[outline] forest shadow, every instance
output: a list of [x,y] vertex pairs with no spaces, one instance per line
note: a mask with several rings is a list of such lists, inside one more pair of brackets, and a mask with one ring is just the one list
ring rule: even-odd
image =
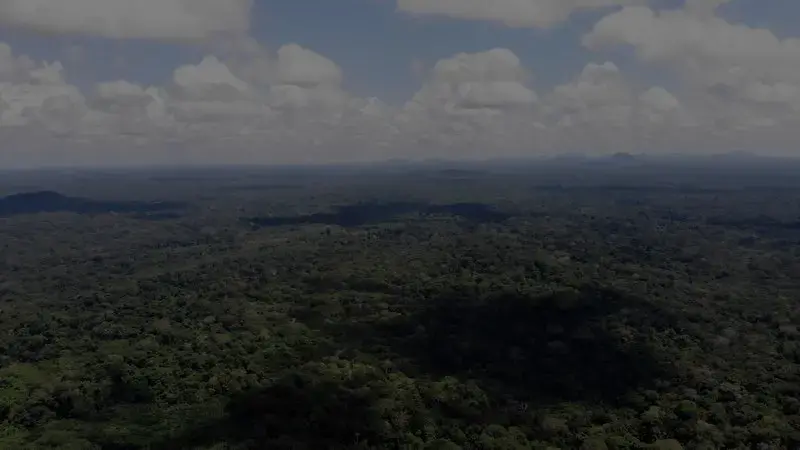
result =
[[151,446],[155,450],[167,450],[197,448],[223,442],[233,449],[299,450],[304,449],[333,450],[359,448],[358,444],[382,442],[383,420],[375,407],[375,397],[369,390],[349,387],[337,380],[326,379],[313,373],[295,372],[281,378],[270,386],[237,394],[231,398],[226,408],[225,417],[187,430],[183,433]]
[[565,401],[614,403],[624,394],[668,374],[666,367],[659,360],[648,340],[651,330],[673,327],[674,319],[643,300],[624,295],[614,290],[586,287],[579,291],[568,291],[537,297],[514,294],[505,294],[482,299],[454,292],[442,296],[419,312],[380,324],[377,331],[365,332],[364,337],[372,348],[393,352],[409,363],[401,369],[417,375],[441,376],[452,375],[477,380],[486,391],[512,395],[542,404]]
[[0,217],[8,217],[26,214],[61,212],[67,212],[86,215],[91,214],[116,213],[135,213],[137,218],[149,220],[165,220],[180,217],[176,210],[182,210],[187,206],[183,203],[171,202],[102,201],[97,201],[91,199],[65,196],[53,191],[37,191],[16,194],[0,198]]
[[474,223],[482,223],[501,222],[511,217],[510,215],[496,210],[490,205],[478,203],[462,203],[435,205],[413,202],[398,202],[376,203],[359,203],[337,207],[333,212],[324,212],[305,215],[291,216],[259,217],[241,219],[255,228],[275,227],[291,225],[304,225],[313,224],[336,225],[344,227],[354,227],[390,221],[402,215],[416,213],[423,215],[430,215],[439,214],[457,216]]
[[706,220],[706,224],[734,228],[745,231],[754,231],[764,233],[777,230],[788,230],[793,231],[800,230],[800,221],[796,220],[781,220],[762,214],[754,217],[744,218],[711,217]]
[[[670,375],[645,338],[654,330],[673,326],[673,318],[642,300],[612,290],[587,287],[579,291],[567,291],[536,297],[513,293],[482,298],[453,291],[426,304],[419,312],[375,325],[329,330],[351,342],[340,341],[340,346],[358,348],[382,360],[395,360],[398,369],[412,378],[437,379],[448,376],[474,380],[489,397],[489,403],[468,414],[486,414],[508,418],[510,412],[490,406],[504,405],[509,397],[537,408],[563,402],[613,404],[629,391],[648,386],[658,378]],[[385,391],[390,385],[371,382],[369,376],[349,379],[323,371],[301,368],[291,372],[266,386],[232,396],[224,415],[150,447],[157,450],[200,448],[223,442],[231,449],[288,449],[330,450],[364,448],[378,444],[392,449],[393,435],[386,429],[386,406],[406,397]],[[425,422],[425,405],[413,403],[421,415],[411,414],[409,426]],[[460,415],[468,413],[441,405],[433,414]]]

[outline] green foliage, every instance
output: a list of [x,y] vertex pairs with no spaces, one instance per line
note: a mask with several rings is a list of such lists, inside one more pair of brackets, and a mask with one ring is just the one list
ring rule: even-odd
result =
[[647,447],[654,450],[682,450],[683,446],[677,440],[673,439],[666,439],[658,441]]
[[[800,448],[799,314],[794,300],[800,296],[800,235],[792,225],[794,194],[754,192],[534,188],[527,177],[471,179],[448,191],[436,177],[403,183],[387,178],[332,182],[276,192],[235,190],[220,180],[221,195],[190,199],[197,205],[183,218],[149,222],[118,214],[17,216],[0,224],[0,421],[0,449],[134,450],[357,449],[481,450],[486,449],[576,449],[591,450]],[[375,214],[360,201],[409,196],[451,206]],[[493,203],[503,214],[493,212],[464,201]],[[348,203],[346,219],[327,211]],[[359,226],[309,221],[356,220]],[[261,216],[262,229],[240,218]]]

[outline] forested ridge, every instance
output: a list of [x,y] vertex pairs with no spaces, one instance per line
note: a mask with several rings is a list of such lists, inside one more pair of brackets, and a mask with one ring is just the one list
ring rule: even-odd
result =
[[143,215],[134,210],[29,211],[0,219],[0,449],[583,449],[800,449],[800,268],[799,189],[730,189],[708,180],[694,188],[652,187],[635,178],[630,189],[572,186],[569,181],[458,171],[422,174],[290,176],[265,183],[248,174],[204,178],[133,175],[108,187],[101,177],[44,186],[87,200],[91,191],[105,194],[92,205],[172,202],[186,207],[173,215]]

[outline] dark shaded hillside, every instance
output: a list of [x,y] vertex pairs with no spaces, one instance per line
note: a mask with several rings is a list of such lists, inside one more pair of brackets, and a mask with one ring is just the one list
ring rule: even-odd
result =
[[157,212],[162,214],[157,218],[171,217],[175,216],[164,216],[164,211],[180,209],[185,207],[183,203],[169,202],[155,202],[151,203],[139,202],[105,201],[96,201],[91,199],[65,196],[53,191],[37,191],[11,195],[0,199],[0,217],[8,217],[18,215],[51,212],[67,212],[79,214],[124,213],[138,213],[143,218],[147,218],[147,214]]
[[440,214],[457,216],[469,221],[477,223],[502,222],[512,216],[498,211],[489,205],[478,203],[462,203],[438,205],[429,205],[424,203],[404,202],[391,202],[389,203],[361,203],[337,207],[333,213],[316,213],[307,215],[275,217],[256,217],[243,220],[256,227],[273,227],[291,225],[315,224],[336,225],[344,227],[353,227],[390,221],[394,220],[403,215],[415,213],[424,216]]
[[747,230],[750,229],[759,231],[780,230],[800,230],[800,220],[796,220],[786,221],[763,215],[747,218],[712,217],[708,219],[708,224],[713,225],[731,227]]
[[282,190],[286,190],[299,189],[303,187],[301,185],[285,184],[257,183],[248,184],[234,185],[224,188],[232,191],[261,191]]
[[[656,378],[666,376],[669,370],[642,338],[637,340],[624,339],[621,333],[626,327],[640,336],[646,329],[667,330],[677,326],[676,317],[644,301],[609,289],[587,286],[580,290],[566,290],[539,296],[524,295],[517,292],[495,293],[480,296],[466,290],[451,290],[431,299],[425,299],[395,319],[379,323],[376,329],[360,333],[364,341],[359,346],[389,349],[414,361],[413,365],[437,376],[456,374],[464,378],[481,380],[481,385],[494,394],[506,393],[536,404],[569,401],[597,401],[613,403],[626,393],[651,384]],[[608,326],[609,321],[615,323],[614,329]]]
[[424,214],[447,214],[461,217],[467,220],[477,223],[485,223],[502,222],[513,216],[497,210],[489,205],[478,203],[454,203],[456,204],[436,205],[431,205],[424,209]]

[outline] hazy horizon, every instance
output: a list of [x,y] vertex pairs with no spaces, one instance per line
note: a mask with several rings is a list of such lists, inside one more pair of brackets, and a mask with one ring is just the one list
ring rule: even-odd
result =
[[800,130],[800,3],[776,0],[497,0],[343,0],[338,2],[273,0],[168,0],[128,2],[124,0],[0,0],[0,169],[78,167],[302,165],[372,163],[400,160],[484,161],[610,155],[619,152],[648,156],[709,156],[734,153],[795,158]]

